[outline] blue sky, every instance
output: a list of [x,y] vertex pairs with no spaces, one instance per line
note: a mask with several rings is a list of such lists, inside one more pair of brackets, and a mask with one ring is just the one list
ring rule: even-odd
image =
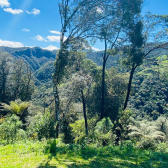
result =
[[[46,48],[51,50],[59,48],[59,36],[60,36],[59,32],[61,28],[59,13],[58,8],[58,4],[59,0],[0,0],[0,24],[1,22],[0,31],[0,46],[20,47],[25,46],[38,46],[42,48]],[[145,5],[143,8],[142,13],[150,11],[154,14],[168,14],[168,0],[146,0]],[[98,42],[93,46],[95,50],[101,50],[105,47],[99,42]]]

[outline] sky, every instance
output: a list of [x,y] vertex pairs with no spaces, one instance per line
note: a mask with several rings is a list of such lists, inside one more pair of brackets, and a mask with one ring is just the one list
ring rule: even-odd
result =
[[[59,48],[59,44],[61,25],[58,6],[59,0],[0,0],[0,24],[1,22],[0,29],[0,46],[19,47],[27,46],[29,47],[38,46],[45,49],[52,50]],[[142,10],[142,14],[150,10],[153,14],[168,14],[168,0],[145,0],[144,6]],[[97,42],[94,46],[92,46],[95,51],[103,50],[104,47],[101,42]]]

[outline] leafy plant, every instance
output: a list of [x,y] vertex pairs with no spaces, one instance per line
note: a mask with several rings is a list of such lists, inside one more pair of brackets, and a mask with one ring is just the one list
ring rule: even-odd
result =
[[156,145],[156,143],[159,143],[165,140],[165,134],[161,131],[159,129],[154,123],[155,122],[145,121],[145,120],[143,121],[133,123],[136,125],[130,125],[129,124],[128,129],[130,132],[128,135],[130,138],[135,140],[138,141],[138,147],[145,149],[151,148],[149,149],[154,149]]
[[14,114],[11,116],[7,116],[9,117],[4,118],[3,122],[1,122],[0,127],[0,132],[1,138],[6,144],[13,143],[16,141],[19,131],[20,127],[21,129],[22,123],[19,119],[19,117]]
[[[70,128],[71,126],[72,131],[72,135],[74,138],[75,143],[83,143],[85,139],[86,136],[85,131],[85,126],[84,119],[80,120],[78,120],[73,123],[69,124]],[[89,132],[88,133],[88,137],[93,138],[94,136],[94,128],[96,124],[97,118],[96,116],[95,118],[93,118],[89,120],[88,121],[88,128]]]
[[18,99],[19,100],[12,101],[11,100],[10,105],[3,103],[3,105],[4,109],[8,110],[17,115],[22,115],[23,111],[28,108],[28,107],[30,104],[30,102],[22,102],[22,101]]
[[113,134],[112,130],[114,125],[111,121],[109,117],[105,118],[104,118],[96,124],[96,126],[94,132],[96,138],[99,142],[101,144],[106,145],[111,143],[115,143],[114,142],[116,138],[117,137]]
[[56,124],[54,118],[50,113],[51,112],[47,112],[43,115],[37,115],[34,117],[34,121],[31,122],[28,128],[28,136],[33,138],[33,139],[37,137],[40,141],[42,138],[46,138],[46,139],[50,138],[54,138],[55,136],[55,130]]

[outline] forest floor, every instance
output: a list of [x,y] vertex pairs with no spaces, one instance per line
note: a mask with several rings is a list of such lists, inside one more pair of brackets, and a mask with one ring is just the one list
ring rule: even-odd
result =
[[0,146],[0,168],[168,168],[168,156],[166,153],[162,153],[146,150],[142,150],[134,148],[130,146],[122,146],[124,147],[118,146],[100,147],[94,148],[96,147],[86,146],[80,147],[76,145],[71,145],[64,147],[60,147],[56,148],[57,152],[53,153],[46,152],[46,147],[43,142],[23,142],[15,144],[12,145]]

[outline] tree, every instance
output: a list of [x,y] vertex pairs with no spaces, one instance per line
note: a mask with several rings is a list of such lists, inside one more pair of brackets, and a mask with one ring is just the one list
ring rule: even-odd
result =
[[14,65],[13,68],[13,73],[14,87],[14,93],[13,97],[14,95],[14,100],[18,99],[20,95],[20,91],[21,79],[22,75],[23,71],[22,73],[23,69],[23,61],[21,60],[16,60]]
[[103,1],[99,9],[100,13],[100,15],[104,16],[104,19],[99,21],[95,23],[95,28],[92,30],[94,31],[92,36],[97,38],[103,40],[105,45],[104,53],[102,55],[103,60],[102,75],[102,80],[101,85],[102,89],[101,90],[101,120],[104,116],[105,110],[104,104],[105,106],[105,70],[107,61],[110,55],[115,55],[117,47],[126,42],[127,42],[127,33],[129,26],[139,14],[141,10],[141,8],[142,0],[117,0],[113,0],[111,1]]
[[86,74],[85,75],[82,71],[78,73],[73,75],[72,79],[73,81],[73,86],[75,89],[76,90],[82,95],[78,97],[81,97],[81,99],[83,107],[83,114],[85,122],[85,130],[86,136],[88,135],[88,131],[87,116],[86,107],[87,103],[87,99],[91,86],[93,82],[92,77],[90,75]]
[[[67,65],[67,59],[69,55],[69,50],[76,42],[76,44],[81,42],[81,45],[83,42],[81,36],[83,35],[89,30],[92,23],[95,18],[93,18],[94,14],[97,4],[98,0],[80,0],[77,2],[73,0],[62,0],[62,1],[59,5],[59,10],[61,18],[61,25],[62,23],[60,42],[60,49],[57,55],[57,58],[55,64],[55,71],[53,77],[53,85],[55,104],[55,112],[56,120],[58,124],[56,132],[57,132],[57,138],[58,136],[58,131],[60,115],[60,105],[58,89],[58,85],[60,84],[62,76],[64,75],[65,66]],[[69,34],[67,38],[66,39],[65,34],[68,30],[68,34]]]
[[13,113],[19,116],[21,120],[23,123],[24,125],[26,122],[26,118],[28,114],[27,108],[29,107],[30,103],[31,102],[22,102],[22,101],[18,99],[19,100],[11,101],[9,105],[4,103],[3,104],[4,109],[7,110],[8,110]]
[[4,53],[0,52],[0,101],[6,103],[7,101],[7,97],[6,93],[7,87],[6,88],[7,84],[7,81],[9,73],[9,69],[10,59],[11,59],[8,54],[9,53]]
[[34,91],[34,88],[33,77],[31,69],[26,65],[25,66],[25,72],[26,73],[22,74],[21,82],[20,91],[20,99],[23,101],[27,101],[31,100],[31,97]]
[[[104,117],[108,117],[114,122],[118,116],[119,110],[123,105],[125,99],[125,95],[127,88],[127,80],[128,76],[123,74],[118,73],[116,69],[112,68],[106,70],[106,78],[105,83],[106,81],[105,90],[105,98]],[[92,76],[94,82],[90,91],[90,93],[88,97],[87,106],[89,115],[93,117],[97,114],[100,118],[101,113],[100,108],[101,110],[101,83],[102,77],[101,79],[102,71],[101,67],[97,67],[97,71],[95,75]]]
[[[147,15],[148,16],[143,19],[145,20],[141,20],[137,19],[137,21],[128,26],[130,31],[128,35],[129,35],[129,37],[131,45],[125,47],[126,50],[125,51],[127,54],[126,58],[124,58],[122,62],[123,62],[124,65],[131,70],[130,73],[128,86],[127,93],[123,109],[125,110],[127,106],[130,94],[132,81],[135,70],[141,65],[148,55],[149,56],[152,51],[159,49],[165,48],[168,44],[168,43],[163,41],[161,44],[155,42],[155,43],[153,46],[148,43],[148,40],[151,40],[151,34],[153,35],[152,39],[162,40],[163,32],[165,32],[165,30],[163,27],[162,31],[158,30],[158,26],[163,23],[163,20],[161,20],[157,18]],[[155,19],[151,21],[149,25],[145,26],[143,25],[148,21],[149,23],[149,19]],[[147,17],[147,21],[146,19]],[[160,39],[159,37],[160,35]]]

